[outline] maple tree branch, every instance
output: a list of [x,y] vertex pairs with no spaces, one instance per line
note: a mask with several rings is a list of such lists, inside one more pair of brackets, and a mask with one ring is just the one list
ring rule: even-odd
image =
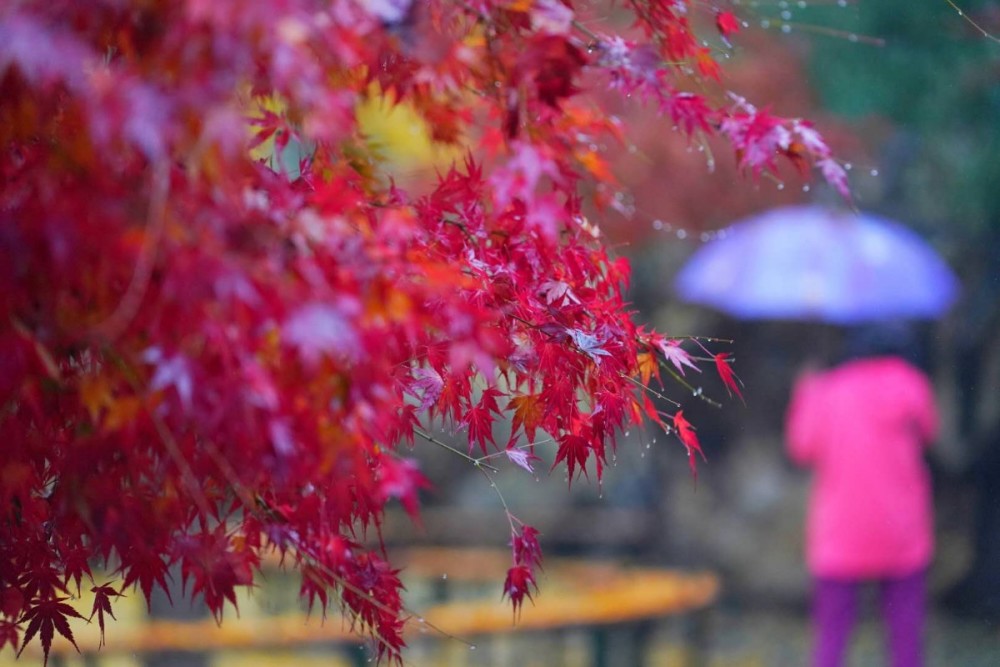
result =
[[131,280],[125,293],[115,309],[107,318],[93,327],[92,332],[108,341],[114,341],[123,333],[138,312],[152,276],[157,252],[165,226],[167,201],[170,188],[170,162],[162,158],[152,166],[151,187],[147,230]]
[[435,438],[421,429],[414,429],[414,433],[429,442],[445,449],[465,459],[478,468],[484,468],[494,472],[498,472],[498,468],[482,462],[478,459],[469,455],[442,441]]
[[[324,563],[311,551],[297,543],[296,551],[309,562],[310,566],[315,568],[331,578],[335,583],[365,600],[378,610],[391,614],[395,611],[380,601],[367,591],[361,589],[333,570]],[[365,622],[359,613],[348,607],[341,597],[340,603],[342,611],[350,613],[353,623],[358,623],[377,641],[389,646],[388,642],[380,635],[376,628]],[[459,642],[468,646],[476,646],[473,642],[449,632],[433,623],[426,621],[422,616],[414,614],[418,619],[419,623],[429,628],[443,637]],[[273,512],[262,498],[258,500],[264,507]],[[412,614],[413,610],[403,607]]]
[[240,499],[244,507],[252,511],[256,505],[253,497],[239,479],[235,470],[214,444],[208,441],[201,441],[201,445],[213,460],[236,494]]
[[[306,557],[310,565],[330,577],[336,585],[357,595],[380,611],[391,614],[396,613],[393,609],[378,600],[370,593],[353,584],[327,566],[317,557],[308,550],[297,545],[296,550],[299,554]],[[365,621],[360,613],[350,608],[340,595],[341,612],[346,615],[350,613],[352,625],[357,624],[375,640],[386,646],[392,646],[378,631],[375,627]],[[326,615],[324,605],[323,618]]]
[[582,33],[594,42],[598,42],[598,43],[602,41],[599,35],[598,35],[585,26],[584,24],[575,18],[572,22],[573,27]]
[[681,340],[704,341],[715,343],[723,343],[732,345],[735,341],[732,339],[693,335],[671,335],[667,337],[672,340]]
[[[540,445],[544,445],[556,442],[555,438],[550,437],[545,439],[532,442],[525,442],[511,447],[514,449],[528,449]],[[480,461],[486,461],[503,455],[506,453],[502,450],[476,458]]]
[[670,398],[639,381],[631,377],[624,373],[620,373],[621,377],[629,381],[658,398],[668,402],[680,408],[681,404],[677,401]]
[[985,38],[995,42],[1000,43],[1000,39],[989,32],[982,27],[965,12],[952,0],[943,0],[955,10],[958,15],[975,29]]
[[511,512],[502,493],[496,483],[495,479],[487,470],[480,468],[481,471],[489,482],[490,486],[494,491],[498,498],[503,508],[512,532],[514,532],[516,528],[514,524],[514,519],[521,523]]

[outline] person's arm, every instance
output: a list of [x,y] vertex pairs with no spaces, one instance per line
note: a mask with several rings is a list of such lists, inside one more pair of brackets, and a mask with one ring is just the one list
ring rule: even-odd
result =
[[921,371],[913,368],[913,373],[914,415],[919,438],[924,446],[928,447],[937,439],[939,432],[939,416],[932,385],[928,377]]
[[818,380],[814,374],[807,374],[799,377],[795,383],[785,420],[785,444],[789,457],[796,463],[803,466],[811,465],[817,457],[821,430],[818,420],[819,415],[818,411],[819,407],[816,395]]

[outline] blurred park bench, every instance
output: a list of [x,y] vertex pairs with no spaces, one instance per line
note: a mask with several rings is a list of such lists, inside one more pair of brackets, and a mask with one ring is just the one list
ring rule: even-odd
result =
[[[716,575],[651,568],[628,568],[612,562],[550,558],[540,579],[541,590],[532,602],[526,602],[516,623],[509,603],[499,600],[500,583],[510,562],[509,549],[413,548],[393,556],[394,561],[405,568],[409,606],[420,611],[407,625],[407,640],[413,650],[412,663],[419,666],[527,664],[513,655],[522,639],[532,639],[544,654],[541,665],[590,664],[595,667],[647,665],[650,637],[657,624],[669,618],[683,622],[684,663],[690,665],[704,664],[706,634],[705,615],[720,592]],[[241,618],[229,614],[220,626],[211,617],[183,620],[145,617],[141,596],[131,602],[134,608],[117,614],[122,621],[109,627],[107,645],[99,651],[97,625],[74,628],[82,654],[78,658],[72,646],[60,638],[53,642],[52,664],[98,666],[117,664],[115,657],[133,656],[135,665],[166,667],[220,664],[205,657],[232,652],[245,657],[239,664],[254,665],[253,654],[261,656],[260,664],[276,665],[262,651],[325,653],[327,664],[368,665],[370,654],[335,609],[324,622],[316,612],[310,618],[298,608],[263,611],[247,602],[272,595],[267,586],[277,583],[284,592],[283,599],[294,607],[297,587],[290,575],[282,574],[247,601],[241,600]],[[566,659],[568,639],[585,637],[583,658]],[[38,646],[31,645],[22,660],[40,658]]]

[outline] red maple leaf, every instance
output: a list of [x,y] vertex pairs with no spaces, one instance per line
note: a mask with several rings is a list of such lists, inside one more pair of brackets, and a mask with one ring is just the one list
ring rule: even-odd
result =
[[515,620],[519,615],[524,597],[533,601],[531,588],[537,590],[537,586],[532,569],[528,565],[519,564],[510,568],[507,573],[503,588],[502,596],[509,598],[512,604]]
[[714,360],[717,371],[731,397],[734,392],[745,404],[744,398],[737,383],[739,379],[734,373],[731,367],[729,359],[730,354],[724,352],[713,355]]
[[544,409],[540,395],[534,394],[511,396],[506,409],[513,408],[514,412],[512,419],[512,429],[515,433],[522,426],[529,442],[534,442],[537,428],[541,425],[544,415]]
[[0,621],[0,651],[9,643],[13,649],[17,650],[19,638],[19,626],[17,622],[4,619]]
[[419,520],[419,490],[430,486],[429,481],[420,471],[418,463],[412,459],[400,459],[386,455],[381,457],[377,475],[379,494],[383,499],[394,498],[398,499],[408,514],[415,520]]
[[553,470],[560,462],[564,462],[567,468],[569,485],[573,480],[576,466],[579,465],[581,474],[586,475],[586,463],[592,448],[588,440],[580,435],[568,434],[560,439],[556,457],[552,466]]
[[104,613],[108,614],[115,619],[111,604],[111,597],[121,597],[122,593],[118,592],[111,585],[103,585],[98,587],[92,587],[91,592],[95,594],[91,617],[87,620],[91,620],[95,614],[97,615],[100,629],[100,641],[99,646],[105,646],[105,624]]
[[732,11],[716,11],[715,20],[716,27],[720,34],[725,38],[737,32],[741,29],[741,24]]
[[532,71],[539,99],[547,105],[557,108],[561,99],[574,95],[578,90],[573,81],[574,77],[586,62],[586,57],[572,42],[560,36],[547,35],[536,38],[524,53],[521,65],[526,71]]
[[469,449],[470,455],[474,443],[478,443],[484,455],[488,454],[487,441],[497,447],[492,432],[492,426],[495,418],[500,412],[496,399],[501,393],[494,387],[489,387],[483,391],[479,402],[467,411],[464,421],[469,430]]
[[512,545],[514,560],[517,563],[521,563],[533,567],[540,565],[542,561],[542,551],[538,541],[539,531],[531,525],[522,525],[520,531],[515,531],[512,536]]
[[67,619],[71,617],[84,619],[73,607],[64,603],[65,597],[54,597],[29,606],[27,610],[18,621],[19,624],[27,622],[28,626],[25,632],[22,646],[17,655],[20,656],[24,649],[33,637],[38,633],[44,654],[44,664],[47,664],[53,638],[56,631],[72,643],[75,648],[79,651]]
[[683,415],[683,411],[678,409],[673,418],[673,425],[677,433],[678,437],[687,450],[690,468],[695,478],[697,478],[697,466],[695,457],[695,453],[700,454],[705,461],[705,457],[693,427],[690,423]]

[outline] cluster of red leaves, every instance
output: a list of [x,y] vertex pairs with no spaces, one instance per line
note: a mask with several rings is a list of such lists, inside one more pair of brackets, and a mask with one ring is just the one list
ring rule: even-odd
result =
[[[263,553],[275,549],[302,574],[302,597],[325,608],[333,600],[377,643],[379,657],[400,658],[404,614],[398,576],[379,549],[362,546],[392,500],[416,515],[423,476],[407,451],[430,440],[423,429],[435,417],[468,435],[469,453],[504,450],[511,462],[530,470],[539,442],[552,442],[571,479],[591,467],[599,478],[620,430],[650,420],[677,434],[693,459],[699,442],[679,409],[672,417],[655,406],[650,383],[668,363],[681,373],[697,361],[682,344],[633,325],[624,296],[630,270],[601,245],[599,229],[584,215],[583,181],[608,175],[589,146],[595,133],[619,130],[577,98],[586,70],[604,71],[618,87],[651,96],[685,133],[724,133],[752,173],[772,168],[775,156],[830,158],[817,134],[800,121],[781,121],[742,102],[719,106],[682,89],[682,81],[715,78],[718,66],[693,34],[688,0],[629,2],[648,41],[637,45],[582,29],[581,8],[560,0],[451,2],[168,0],[53,0],[43,3],[8,3],[0,11],[0,436],[0,646],[38,635],[47,656],[55,631],[73,640],[67,619],[80,615],[64,602],[102,562],[115,581],[93,588],[98,623],[124,588],[137,587],[147,599],[176,572],[217,616],[257,574]],[[371,150],[356,126],[354,107],[375,91],[414,105],[438,140],[463,140],[474,156],[444,173],[429,191],[410,195],[372,166]],[[513,565],[503,589],[517,610],[533,586],[541,555],[535,529],[512,521]],[[310,146],[295,178],[249,157],[254,144]],[[508,417],[514,427],[507,443],[496,443],[493,426]],[[725,356],[714,357],[723,381],[739,394]],[[735,31],[728,14],[715,16],[723,37]]]

